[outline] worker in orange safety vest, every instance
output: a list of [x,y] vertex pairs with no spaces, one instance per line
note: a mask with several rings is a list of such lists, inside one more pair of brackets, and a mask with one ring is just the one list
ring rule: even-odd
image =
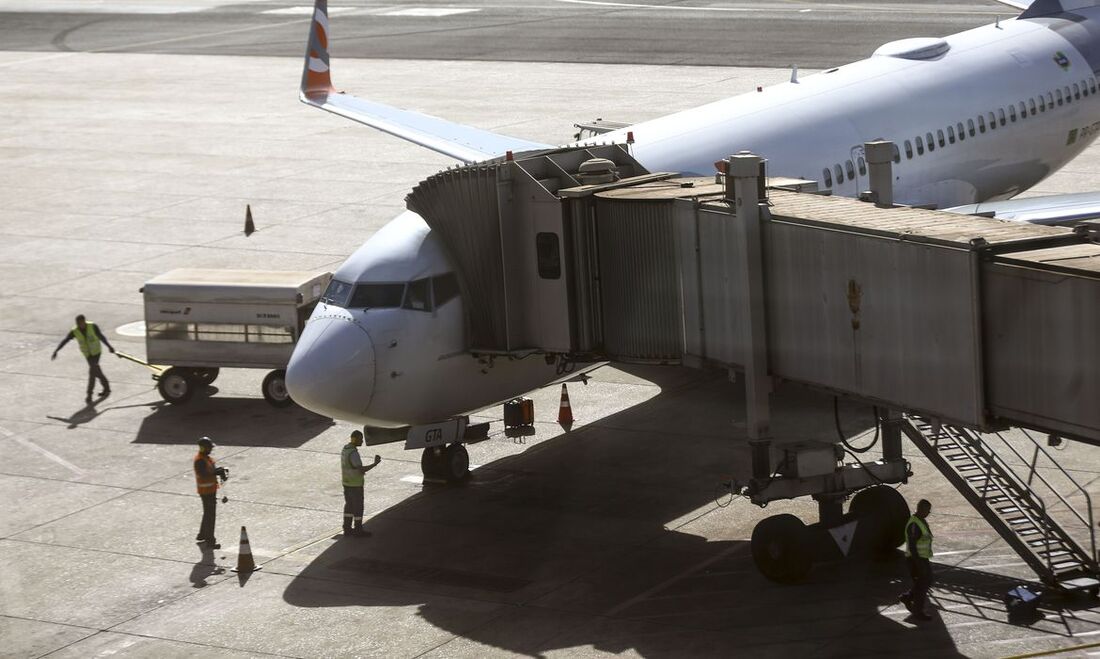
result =
[[215,461],[210,455],[215,445],[210,438],[204,436],[198,440],[198,450],[193,463],[198,493],[202,501],[203,513],[199,531],[195,539],[201,543],[205,543],[207,548],[219,550],[220,546],[215,537],[214,532],[216,519],[217,491],[219,486],[218,479],[224,482],[228,477],[225,469],[216,466]]

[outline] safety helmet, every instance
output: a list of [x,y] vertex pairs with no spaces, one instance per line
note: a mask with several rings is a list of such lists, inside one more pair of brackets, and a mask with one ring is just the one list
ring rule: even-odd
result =
[[197,442],[199,446],[209,451],[209,450],[213,449],[215,445],[211,439],[207,436],[203,436]]

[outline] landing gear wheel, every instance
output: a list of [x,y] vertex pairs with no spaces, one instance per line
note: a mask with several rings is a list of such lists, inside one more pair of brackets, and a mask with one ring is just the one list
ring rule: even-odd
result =
[[904,497],[893,488],[881,484],[858,492],[852,500],[848,511],[858,519],[856,535],[856,547],[859,552],[874,558],[887,558],[902,543],[906,525],[910,516],[909,507]]
[[756,525],[752,533],[751,544],[752,557],[757,567],[768,579],[781,583],[795,583],[804,579],[812,566],[812,557],[809,546],[810,538],[810,531],[799,518],[789,514],[782,514],[767,518]]
[[216,367],[205,367],[193,369],[196,383],[200,385],[205,386],[212,384],[218,377],[220,369]]
[[443,453],[442,474],[448,483],[454,484],[463,481],[469,477],[469,457],[468,452],[464,445],[455,443],[448,446]]
[[171,367],[159,375],[157,387],[158,391],[164,400],[172,404],[183,404],[191,398],[195,389],[191,374],[188,370],[176,367]]
[[441,467],[443,460],[442,456],[444,449],[443,447],[427,447],[422,451],[421,463],[422,473],[425,480],[438,480],[442,478],[441,471]]
[[443,480],[450,484],[455,484],[463,481],[469,477],[469,457],[466,448],[461,444],[452,444],[446,447],[439,446],[424,448],[421,460],[422,472],[426,480]]
[[276,370],[269,373],[264,379],[262,385],[262,392],[265,400],[273,406],[282,408],[291,405],[292,401],[285,385],[285,370]]

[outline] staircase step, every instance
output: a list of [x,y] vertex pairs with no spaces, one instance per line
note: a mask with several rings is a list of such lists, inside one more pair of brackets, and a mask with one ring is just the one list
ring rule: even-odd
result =
[[1006,514],[1018,512],[1022,512],[1019,506],[1015,505],[1009,505],[1007,506],[996,507],[996,511],[1002,514]]
[[964,472],[977,470],[981,469],[981,466],[977,464],[971,463],[961,465],[956,467],[956,471],[960,472]]
[[1066,560],[1054,563],[1053,562],[1052,568],[1056,571],[1066,571],[1070,569],[1077,569],[1082,567],[1082,563],[1076,560]]
[[1095,588],[1100,586],[1100,580],[1090,577],[1080,577],[1058,582],[1058,586],[1064,590],[1086,590],[1090,588]]
[[1033,526],[1031,527],[1016,530],[1016,534],[1020,536],[1031,536],[1040,533],[1039,529]]
[[1027,524],[1031,522],[1030,518],[1024,516],[1014,517],[1003,520],[1010,525],[1014,525]]
[[969,455],[965,453],[955,453],[953,454],[945,454],[943,457],[949,461],[955,462],[970,461],[972,462]]
[[1010,500],[1009,497],[1001,495],[995,496],[982,499],[988,505],[993,505],[1004,502]]
[[1059,557],[1059,556],[1070,555],[1069,551],[1065,549],[1054,549],[1049,551],[1042,551],[1038,552],[1041,556],[1046,557],[1053,559]]

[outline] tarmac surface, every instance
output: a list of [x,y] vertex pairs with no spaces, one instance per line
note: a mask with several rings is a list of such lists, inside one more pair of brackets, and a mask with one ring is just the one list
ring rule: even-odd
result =
[[[914,448],[906,446],[916,476],[899,490],[910,500],[932,499],[936,552],[935,621],[916,625],[896,600],[907,580],[902,560],[819,564],[806,584],[783,587],[766,581],[752,565],[748,540],[757,521],[782,511],[817,520],[812,501],[774,503],[765,510],[723,495],[718,483],[747,473],[741,393],[720,374],[657,366],[600,369],[587,386],[569,386],[577,424],[566,434],[556,423],[558,388],[535,391],[537,434],[518,442],[498,434],[470,449],[475,477],[455,489],[421,482],[418,453],[383,445],[381,466],[367,475],[367,540],[340,538],[339,452],[351,427],[295,408],[274,410],[259,397],[260,371],[229,370],[185,407],[166,406],[142,367],[104,356],[113,395],[90,406],[82,405],[86,368],[74,345],[48,359],[78,312],[101,325],[119,351],[142,356],[143,340],[115,331],[143,317],[139,287],[155,274],[180,266],[330,270],[403,207],[404,193],[448,160],[296,102],[300,61],[285,57],[8,50],[0,53],[5,103],[0,104],[0,349],[0,497],[0,656],[290,657],[637,656],[1006,656],[1078,648],[1066,657],[1100,651],[1100,611],[1051,600],[1037,619],[1010,622],[1000,596],[1032,573]],[[569,139],[573,122],[597,117],[638,120],[787,79],[785,69],[456,61],[337,60],[333,76],[351,92],[548,143]],[[192,541],[201,515],[190,464],[201,434],[220,444],[214,455],[232,473],[217,520],[222,550],[206,552]],[[831,400],[786,386],[775,395],[775,433],[783,441],[833,438]],[[1051,192],[1092,190],[1100,158],[1095,147],[1039,188]],[[1094,498],[1100,495],[1097,448],[1070,444],[1058,456]],[[232,573],[242,524],[262,571],[243,577]],[[842,405],[844,428],[869,442],[869,411]],[[247,239],[242,232],[245,204],[251,204],[258,231]]]

